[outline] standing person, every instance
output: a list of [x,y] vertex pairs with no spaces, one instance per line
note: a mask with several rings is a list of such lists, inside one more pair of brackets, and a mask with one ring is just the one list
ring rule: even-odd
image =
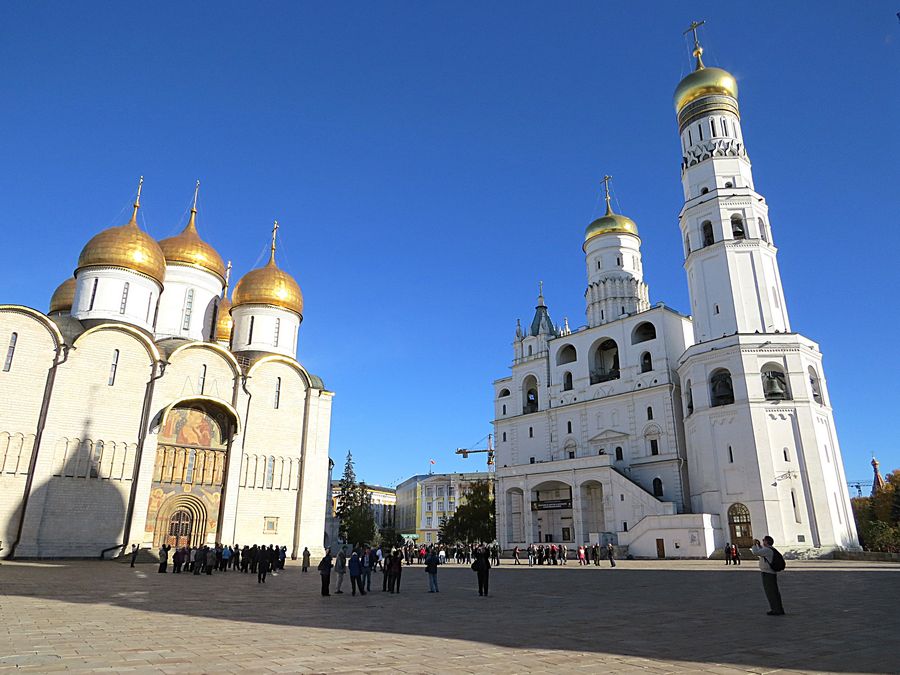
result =
[[325,555],[316,568],[320,574],[322,583],[321,590],[321,596],[330,596],[330,582],[331,572],[333,565],[333,561],[330,549],[327,549]]
[[400,551],[394,551],[387,565],[389,569],[388,576],[388,589],[390,593],[400,593],[400,577],[402,573],[403,561]]
[[567,558],[568,550],[565,544],[561,544],[560,549],[560,560],[562,565],[567,565]]
[[488,551],[483,547],[479,547],[475,552],[475,559],[472,565],[472,569],[477,573],[479,596],[487,596],[488,594],[490,563]]
[[724,549],[725,564],[728,565],[732,564],[732,547],[730,543],[726,542]]
[[205,554],[202,548],[197,547],[193,554],[193,558],[192,569],[194,575],[198,575],[201,573],[202,569],[205,559]]
[[304,547],[302,554],[302,572],[307,573],[309,568],[311,555],[308,549],[308,547]]
[[269,556],[261,555],[259,560],[257,564],[257,571],[258,583],[265,583],[267,574],[270,569],[270,560]]
[[343,546],[339,551],[334,569],[337,575],[336,594],[343,594],[342,587],[344,576],[347,570],[347,557]]
[[737,565],[741,565],[741,558],[740,551],[737,545],[732,545],[732,564]]
[[362,564],[357,552],[353,551],[350,558],[348,566],[349,570],[352,593],[355,597],[358,588],[360,595],[365,595],[366,593],[362,583]]
[[233,553],[231,561],[233,570],[240,571],[241,559],[241,548],[236,542],[233,548]]
[[223,545],[221,557],[222,557],[222,563],[220,568],[223,572],[227,571],[230,566],[231,559],[233,554],[233,550],[229,546]]
[[362,570],[361,582],[367,593],[371,591],[371,575],[375,558],[374,553],[370,547],[366,546],[360,558]]
[[518,546],[515,546],[513,552],[514,563],[515,565],[519,565],[521,564],[519,554],[520,556],[520,550]]
[[175,552],[172,557],[173,565],[173,573],[177,573],[180,574],[183,562],[183,552],[181,548],[176,547]]
[[170,546],[167,544],[163,544],[159,551],[159,556],[160,562],[158,570],[158,573],[167,573],[168,559]]
[[535,559],[535,548],[533,543],[530,543],[527,548],[528,562],[529,566],[533,566]]
[[614,548],[610,541],[607,545],[607,553],[611,568],[612,567],[616,567],[615,557],[615,553]]
[[[381,561],[382,565],[381,570],[382,568],[383,578],[382,591],[387,593],[388,589],[388,583],[390,579],[389,570],[390,556],[390,552],[387,557],[383,557]],[[382,556],[384,555],[382,552]]]
[[764,591],[770,606],[770,611],[766,613],[771,616],[780,616],[785,614],[776,575],[784,570],[785,564],[783,556],[773,547],[774,541],[772,537],[767,535],[763,539],[763,544],[758,540],[754,540],[754,544],[751,548],[751,552],[759,557],[759,563]]
[[435,555],[433,548],[425,558],[425,566],[429,584],[429,593],[435,593],[439,592],[437,578],[438,565],[441,564],[440,555]]
[[130,567],[135,567],[136,560],[139,550],[138,544],[132,544],[131,555]]

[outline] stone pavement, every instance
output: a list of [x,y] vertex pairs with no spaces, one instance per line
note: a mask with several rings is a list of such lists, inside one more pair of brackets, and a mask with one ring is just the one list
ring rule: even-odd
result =
[[[157,574],[155,566],[93,561],[4,562],[0,567],[0,672],[55,672],[63,670],[142,673],[233,672],[571,673],[762,672],[785,671],[900,672],[899,634],[900,564],[835,561],[791,562],[781,580],[788,617],[768,617],[758,571],[751,560],[738,569],[714,561],[620,561],[617,569],[568,567],[515,568],[506,563],[491,572],[491,598],[478,598],[475,575],[467,566],[445,565],[439,571],[440,594],[428,594],[425,572],[418,565],[404,569],[400,596],[374,591],[364,597],[351,597],[347,577],[344,594],[321,598],[316,571],[303,575],[295,564],[260,586],[254,576],[230,572],[211,576]],[[380,572],[372,578],[381,589]]]

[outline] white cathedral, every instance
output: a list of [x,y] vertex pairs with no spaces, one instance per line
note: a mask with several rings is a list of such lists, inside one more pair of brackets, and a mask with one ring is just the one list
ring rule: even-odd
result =
[[332,393],[297,360],[298,334],[303,315],[303,297],[297,282],[275,264],[276,222],[268,265],[249,271],[235,286],[231,302],[228,298],[228,269],[217,252],[199,237],[196,225],[196,191],[188,225],[179,235],[157,242],[137,226],[140,186],[130,222],[98,233],[82,249],[74,274],[53,293],[48,314],[12,303],[0,307],[0,557],[48,557],[116,555],[134,544],[156,549],[163,544],[192,546],[221,543],[284,545],[295,557],[305,545],[315,555],[323,550],[329,467],[328,451]]
[[643,275],[638,228],[632,220],[611,210],[606,177],[606,214],[587,226],[583,246],[587,273],[586,328],[554,327],[541,291],[531,326],[517,327],[511,376],[495,381],[496,499],[498,538],[504,548],[550,542],[575,546],[595,542],[617,544],[638,557],[707,557],[728,542],[745,548],[768,533],[782,549],[807,556],[859,546],[818,344],[791,330],[766,201],[756,190],[743,138],[735,78],[725,70],[704,66],[694,25],[696,68],[677,85],[674,98],[683,154],[681,172],[685,202],[679,215],[691,304],[691,317],[659,304],[651,305]]

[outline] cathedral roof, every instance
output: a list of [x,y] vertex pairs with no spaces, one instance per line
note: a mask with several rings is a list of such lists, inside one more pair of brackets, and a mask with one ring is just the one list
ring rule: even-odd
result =
[[[201,239],[196,227],[196,218],[197,210],[196,206],[197,194],[195,189],[194,199],[188,224],[182,232],[175,236],[164,239],[159,242],[167,263],[178,263],[192,266],[207,270],[224,280],[226,269],[225,265],[221,257],[213,247]],[[197,191],[199,188],[199,181],[197,181]]]
[[275,236],[278,226],[276,220],[273,236],[269,261],[265,266],[250,271],[241,278],[236,285],[232,297],[233,307],[249,304],[259,304],[275,306],[294,312],[302,317],[304,302],[302,293],[299,286],[292,276],[278,267],[275,261]]
[[557,333],[553,323],[549,315],[548,309],[545,303],[541,288],[535,313],[529,332],[530,336],[547,335],[556,337]]
[[74,277],[69,277],[55,290],[51,298],[49,308],[49,312],[53,312],[70,311],[74,300],[76,282]]
[[737,99],[738,89],[736,81],[733,75],[723,69],[714,67],[706,67],[702,60],[703,49],[696,38],[695,33],[695,47],[693,54],[696,58],[696,66],[694,71],[681,80],[674,93],[674,104],[676,112],[679,112],[685,107],[694,101],[705,96],[719,95]]

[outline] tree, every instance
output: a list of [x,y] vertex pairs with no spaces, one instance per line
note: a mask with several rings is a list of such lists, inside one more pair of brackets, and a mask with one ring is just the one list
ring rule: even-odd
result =
[[363,482],[357,482],[352,457],[352,453],[348,451],[343,474],[339,482],[341,497],[335,516],[339,519],[339,532],[343,540],[353,545],[358,545],[370,542],[375,533],[375,521],[371,506],[371,494]]
[[861,544],[866,550],[884,552],[900,552],[900,469],[884,476],[886,485],[873,496],[855,498],[851,500]]
[[452,517],[441,522],[440,539],[447,542],[480,543],[493,542],[496,538],[496,529],[494,507],[494,502],[490,480],[480,480],[471,484],[466,492],[466,502],[460,505]]

